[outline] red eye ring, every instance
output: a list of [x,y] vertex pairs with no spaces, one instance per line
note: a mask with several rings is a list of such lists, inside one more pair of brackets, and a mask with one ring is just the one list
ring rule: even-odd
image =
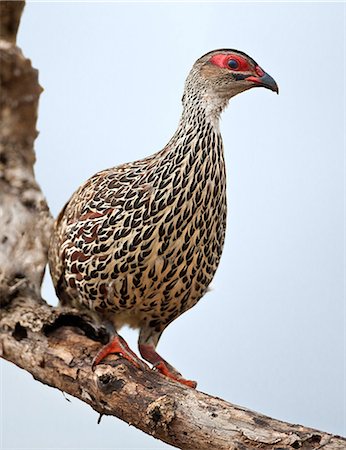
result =
[[[210,62],[211,63],[221,68],[225,68],[231,70],[243,71],[246,72],[251,70],[251,69],[247,60],[241,56],[232,54],[218,54],[211,57]],[[238,64],[238,66],[233,68],[229,65],[230,61],[233,61]]]

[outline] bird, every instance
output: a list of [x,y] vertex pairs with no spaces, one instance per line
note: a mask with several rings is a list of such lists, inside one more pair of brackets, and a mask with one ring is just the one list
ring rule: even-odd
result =
[[[94,356],[93,367],[99,364],[110,354],[119,354],[137,367],[143,369],[149,367],[143,359],[151,364],[153,368],[170,379],[194,389],[197,382],[183,378],[182,374],[158,354],[156,348],[162,334],[168,325],[196,304],[205,295],[218,267],[224,244],[227,212],[226,191],[226,175],[223,144],[219,126],[220,115],[232,97],[257,86],[279,93],[277,83],[246,53],[233,49],[218,49],[205,54],[195,62],[186,80],[182,101],[182,114],[176,131],[163,149],[142,159],[97,172],[76,190],[56,219],[49,249],[49,266],[56,292],[61,304],[91,311],[102,322],[107,323],[111,331],[109,342]],[[118,332],[124,324],[139,330],[138,347],[142,359],[132,350]]]

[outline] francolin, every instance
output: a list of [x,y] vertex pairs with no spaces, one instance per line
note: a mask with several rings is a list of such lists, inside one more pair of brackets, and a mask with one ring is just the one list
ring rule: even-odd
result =
[[251,58],[240,50],[222,49],[207,53],[196,61],[186,81],[183,99],[183,112],[177,129],[170,141],[162,150],[144,159],[114,167],[95,174],[74,193],[57,218],[49,252],[50,271],[61,304],[90,309],[104,322],[112,325],[112,335],[108,344],[101,349],[94,359],[94,365],[99,364],[109,353],[118,353],[138,367],[145,366],[117,332],[124,323],[139,330],[139,350],[142,357],[165,375],[188,386],[195,387],[196,383],[186,379],[156,352],[156,347],[164,329],[174,320],[197,303],[205,293],[218,267],[224,243],[226,222],[226,179],[223,146],[219,128],[219,115],[232,97],[254,87],[264,87],[278,93],[277,83]]

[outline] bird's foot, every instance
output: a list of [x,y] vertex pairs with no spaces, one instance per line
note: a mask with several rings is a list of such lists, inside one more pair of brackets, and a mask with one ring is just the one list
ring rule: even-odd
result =
[[153,366],[153,368],[169,378],[180,383],[189,387],[195,389],[197,385],[197,381],[187,380],[182,377],[180,373],[175,370],[167,363],[163,361],[161,361],[159,362]]
[[139,342],[139,348],[140,352],[143,358],[153,364],[153,369],[158,371],[164,375],[171,379],[187,386],[191,388],[196,388],[197,384],[195,381],[188,380],[184,379],[178,371],[158,354],[153,343],[147,343]]
[[120,336],[116,335],[109,343],[102,347],[95,357],[92,364],[92,369],[94,370],[96,366],[102,362],[108,355],[113,354],[117,354],[121,356],[129,361],[136,367],[140,369],[144,370],[150,367],[140,359],[130,348],[124,339]]

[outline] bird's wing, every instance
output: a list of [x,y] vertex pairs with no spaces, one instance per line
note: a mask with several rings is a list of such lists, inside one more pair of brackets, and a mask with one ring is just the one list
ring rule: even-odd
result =
[[[150,236],[150,219],[148,211],[152,194],[151,186],[141,181],[141,170],[128,170],[128,166],[120,166],[117,170],[111,169],[97,174],[91,178],[76,191],[60,213],[56,221],[49,252],[50,270],[58,297],[64,302],[67,281],[65,276],[66,264],[70,265],[68,272],[75,270],[79,260],[84,263],[78,266],[79,271],[88,270],[100,270],[104,267],[111,271],[113,267],[112,261],[107,261],[118,254],[120,258],[130,247],[134,248],[143,236],[143,223]],[[87,273],[79,273],[79,277],[91,276]],[[142,226],[141,233],[138,232],[138,226]],[[149,222],[145,225],[146,214]]]

